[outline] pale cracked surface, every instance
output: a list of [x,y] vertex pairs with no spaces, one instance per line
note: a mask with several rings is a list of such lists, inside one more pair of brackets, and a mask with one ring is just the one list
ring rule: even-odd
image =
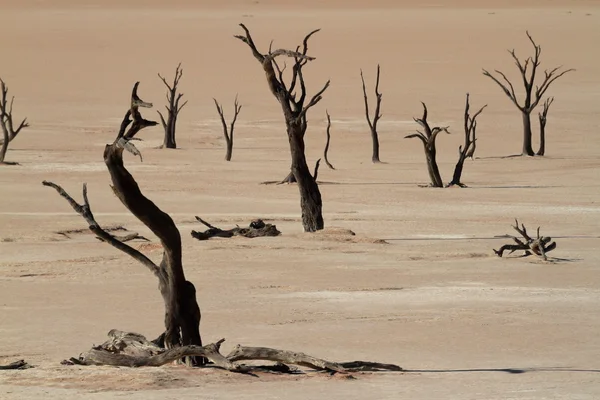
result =
[[[600,79],[600,1],[591,1],[367,1],[255,1],[175,1],[167,8],[162,1],[4,1],[0,1],[0,74],[16,97],[15,116],[27,116],[32,125],[12,143],[6,158],[22,165],[0,168],[0,364],[24,358],[38,368],[0,373],[0,398],[265,399],[343,398],[348,399],[596,399],[600,397],[599,277]],[[238,343],[295,350],[336,361],[362,359],[393,363],[417,372],[364,375],[354,382],[325,376],[257,378],[170,366],[152,369],[60,367],[59,362],[103,341],[108,330],[116,328],[154,336],[161,331],[163,307],[154,277],[132,260],[87,234],[57,235],[58,230],[85,228],[85,224],[53,190],[41,186],[42,179],[53,180],[80,200],[82,183],[86,181],[97,220],[106,225],[121,224],[157,241],[113,196],[102,157],[103,145],[113,139],[127,104],[132,84],[139,79],[141,97],[162,109],[165,89],[156,72],[170,76],[180,60],[185,72],[180,86],[189,102],[178,120],[178,151],[158,150],[163,135],[159,127],[142,131],[144,163],[127,155],[126,163],[146,194],[174,218],[182,233],[187,277],[196,284],[203,314],[202,333],[207,343],[225,336],[224,352]],[[232,38],[247,23],[259,47],[294,47],[310,29],[323,28],[312,40],[309,53],[318,59],[305,70],[310,92],[332,78],[332,87],[309,115],[306,152],[310,165],[321,156],[325,138],[325,108],[333,118],[331,160],[338,170],[320,170],[326,226],[336,228],[313,236],[301,233],[297,187],[259,185],[260,181],[282,179],[288,172],[289,158],[280,109],[267,87],[260,67],[244,44]],[[480,70],[500,69],[516,79],[516,70],[506,48],[528,55],[526,28],[543,47],[543,65],[577,68],[549,89],[556,99],[549,113],[547,158],[502,158],[521,149],[521,118],[508,99]],[[470,91],[473,108],[489,103],[479,122],[478,160],[466,162],[463,179],[470,189],[423,189],[428,177],[420,142],[402,139],[415,128],[421,100],[428,104],[431,122],[449,126],[453,134],[438,137],[439,169],[449,182],[460,142],[464,94]],[[491,251],[507,241],[493,236],[510,233],[514,217],[556,239],[558,263],[543,263],[531,258],[497,258]],[[195,214],[220,227],[246,224],[253,218],[271,219],[284,234],[276,238],[194,241],[190,236]],[[368,86],[372,86],[377,62],[382,65],[381,165],[370,164],[370,138],[364,117],[359,71],[363,67]],[[229,118],[236,93],[244,107],[238,121],[233,161],[226,164],[224,142],[212,97],[220,99]],[[154,260],[161,259],[155,243],[142,246]]]

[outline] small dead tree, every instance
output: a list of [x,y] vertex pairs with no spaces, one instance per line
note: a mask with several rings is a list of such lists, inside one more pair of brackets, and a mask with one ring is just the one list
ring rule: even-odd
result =
[[238,102],[237,95],[234,102],[234,116],[230,125],[229,130],[225,119],[223,109],[216,99],[213,99],[223,127],[223,132],[226,143],[226,152],[225,161],[231,161],[234,141],[234,128],[238,115],[241,110],[242,106]]
[[518,101],[514,87],[505,74],[498,70],[494,71],[499,77],[493,75],[484,69],[482,74],[493,80],[503,91],[521,112],[523,123],[523,139],[522,156],[535,156],[532,146],[532,142],[531,113],[537,106],[552,83],[567,73],[575,70],[573,69],[562,70],[562,66],[544,71],[544,77],[541,84],[536,84],[535,81],[540,64],[541,46],[537,45],[529,33],[530,32],[526,32],[529,39],[534,48],[534,55],[529,57],[523,62],[517,56],[514,49],[509,51],[519,70],[523,83],[525,91],[525,98],[522,104]]
[[[132,257],[148,268],[158,278],[159,286],[165,305],[165,332],[154,342],[161,347],[168,349],[189,345],[202,346],[199,328],[201,314],[196,299],[196,291],[194,285],[185,278],[182,262],[181,236],[171,217],[158,208],[154,203],[143,195],[136,181],[123,164],[123,149],[127,150],[136,155],[140,154],[130,140],[144,128],[157,125],[154,121],[145,120],[140,114],[139,107],[152,107],[151,103],[144,102],[137,95],[138,82],[133,87],[130,109],[126,113],[115,141],[111,144],[106,145],[104,152],[104,160],[111,177],[113,191],[126,208],[155,234],[160,240],[164,250],[161,264],[159,266],[139,251],[120,241],[102,228],[93,215],[87,196],[87,186],[83,185],[83,204],[78,204],[61,186],[44,180],[43,185],[54,188],[88,224],[90,229],[96,236]],[[188,359],[188,363],[198,365],[205,361],[201,358]],[[111,357],[107,353],[102,356]]]
[[369,110],[369,104],[367,92],[362,69],[360,70],[364,99],[366,118],[371,133],[372,143],[372,163],[380,163],[379,150],[379,140],[377,128],[377,125],[381,116],[380,111],[382,95],[379,91],[380,75],[380,66],[378,63],[377,68],[376,82],[375,89],[376,103],[375,112],[371,121],[371,118]]
[[543,105],[543,109],[541,113],[538,113],[539,118],[540,130],[540,145],[538,151],[535,155],[541,156],[545,156],[545,142],[546,144],[545,135],[545,131],[547,120],[547,114],[551,104],[552,104],[555,98],[551,97],[546,99]]
[[22,129],[28,127],[27,118],[23,119],[18,125],[16,129],[13,121],[12,108],[13,110],[14,97],[11,98],[10,102],[7,100],[8,88],[2,79],[0,79],[0,88],[1,92],[0,97],[0,127],[3,133],[3,137],[0,143],[0,164],[8,164],[4,160],[10,142],[15,139]]
[[470,111],[469,94],[467,93],[466,98],[466,102],[464,116],[464,128],[465,140],[464,145],[459,146],[459,157],[455,167],[452,180],[448,185],[449,186],[457,185],[461,187],[466,187],[461,181],[461,177],[465,159],[469,157],[473,158],[476,142],[476,133],[477,123],[476,119],[479,115],[487,106],[486,104],[478,110],[472,117],[469,112]]
[[[304,37],[302,46],[298,46],[296,51],[282,49],[271,50],[266,54],[261,53],[257,48],[248,30],[244,24],[240,24],[246,35],[236,35],[235,37],[249,46],[253,55],[260,64],[264,70],[269,88],[272,93],[281,105],[285,120],[292,161],[291,172],[298,184],[301,201],[302,219],[304,230],[308,232],[313,232],[324,228],[321,193],[315,178],[310,172],[306,161],[304,137],[307,129],[307,112],[321,100],[323,94],[329,86],[330,80],[307,102],[307,94],[303,71],[304,66],[314,57],[307,56],[308,46],[308,41],[312,35],[320,30],[314,30]],[[284,77],[285,66],[281,68],[275,59],[280,56],[291,57],[294,61],[289,84],[285,82]]]
[[326,137],[326,142],[324,150],[324,157],[323,157],[326,164],[330,169],[335,170],[334,166],[329,162],[328,157],[328,152],[330,145],[331,134],[330,133],[331,123],[331,119],[329,114],[327,110],[326,113],[327,120]]
[[187,100],[180,105],[180,101],[183,96],[183,93],[177,93],[177,87],[183,74],[180,62],[176,69],[172,85],[170,85],[164,77],[158,74],[159,77],[167,88],[167,92],[166,96],[168,104],[165,107],[167,111],[167,119],[165,119],[160,111],[157,111],[159,115],[165,133],[164,140],[162,147],[173,149],[177,148],[176,141],[176,124],[179,112],[187,104]]
[[510,244],[504,245],[498,250],[494,250],[495,254],[502,258],[504,251],[509,250],[511,255],[514,251],[521,250],[525,251],[523,257],[526,257],[532,254],[539,256],[545,261],[547,261],[547,253],[553,250],[557,247],[556,243],[552,241],[551,237],[540,236],[540,227],[537,228],[537,236],[535,239],[529,236],[525,227],[522,223],[520,228],[519,226],[518,220],[515,219],[515,224],[513,227],[521,236],[523,240],[513,236],[507,235],[512,238],[516,244]]
[[417,130],[417,133],[405,136],[405,138],[417,138],[421,140],[423,144],[426,158],[429,176],[431,181],[430,186],[435,187],[444,187],[444,185],[439,170],[436,159],[436,141],[437,135],[441,132],[445,132],[449,134],[448,127],[430,127],[430,126],[427,120],[428,114],[427,106],[422,102],[424,110],[422,118],[418,119],[414,117],[414,121],[418,123],[423,128],[423,132]]

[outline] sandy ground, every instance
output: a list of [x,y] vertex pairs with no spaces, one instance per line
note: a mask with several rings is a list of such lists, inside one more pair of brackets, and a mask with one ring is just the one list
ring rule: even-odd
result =
[[[599,1],[422,2],[412,1],[238,1],[175,1],[168,7],[157,1],[12,1],[0,1],[0,74],[16,97],[15,114],[29,117],[32,126],[13,142],[6,158],[21,165],[0,167],[0,364],[24,358],[37,368],[0,373],[0,398],[265,399],[343,398],[348,399],[600,399],[599,237],[600,105]],[[397,363],[411,372],[360,375],[353,381],[319,375],[250,377],[170,366],[144,369],[62,367],[59,362],[101,342],[112,327],[156,336],[162,329],[162,303],[153,277],[142,266],[85,233],[65,237],[54,232],[85,227],[85,222],[41,180],[53,180],[79,199],[81,184],[87,181],[94,214],[105,225],[122,224],[156,240],[112,195],[101,156],[104,144],[112,141],[126,107],[132,83],[141,80],[141,96],[161,108],[165,93],[156,72],[170,76],[180,60],[185,68],[181,87],[189,101],[178,124],[178,151],[159,150],[160,128],[142,132],[144,163],[129,156],[125,161],[146,194],[174,218],[183,235],[186,276],[196,284],[203,314],[202,333],[206,342],[226,337],[225,352],[238,343],[291,349],[338,361],[361,359]],[[301,232],[297,187],[259,185],[260,181],[282,179],[287,173],[289,158],[280,109],[268,91],[263,73],[246,46],[233,38],[241,21],[249,25],[259,46],[294,47],[310,29],[324,28],[313,40],[310,53],[318,58],[307,69],[308,90],[315,91],[330,77],[333,85],[310,115],[307,156],[311,164],[322,154],[326,107],[333,117],[331,160],[338,170],[320,169],[327,231],[312,236]],[[543,64],[577,68],[549,90],[557,98],[549,115],[547,157],[526,159],[500,157],[520,152],[520,116],[498,87],[481,75],[481,68],[498,68],[516,77],[507,48],[527,55],[526,28],[543,45]],[[438,158],[445,181],[450,179],[459,143],[464,95],[469,90],[473,106],[489,104],[479,122],[478,160],[467,162],[463,179],[470,189],[420,189],[427,176],[420,142],[402,139],[414,130],[422,99],[429,105],[431,122],[450,126],[454,134],[438,137]],[[514,217],[558,240],[554,262],[546,263],[530,258],[496,258],[491,250],[507,240],[494,237],[509,232]],[[189,235],[196,214],[224,228],[258,217],[273,220],[284,234],[278,238],[195,241]],[[370,164],[370,141],[364,118],[359,68],[371,85],[377,62],[382,65],[383,116],[380,129],[383,165]],[[229,117],[236,92],[242,104],[233,162],[223,162],[224,144],[212,97],[221,100]],[[150,258],[161,259],[157,246],[144,246]]]

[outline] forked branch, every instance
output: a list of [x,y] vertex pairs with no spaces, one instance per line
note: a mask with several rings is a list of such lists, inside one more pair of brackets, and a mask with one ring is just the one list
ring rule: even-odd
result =
[[241,110],[242,106],[238,104],[237,94],[234,101],[234,116],[230,125],[229,130],[225,119],[223,109],[216,99],[213,98],[214,102],[222,124],[224,137],[225,139],[227,148],[225,157],[226,161],[230,161],[232,157],[232,153],[234,140],[234,129],[235,125],[238,115]]
[[29,127],[27,122],[27,118],[23,119],[15,128],[12,112],[13,109],[14,97],[10,98],[10,103],[7,98],[8,94],[8,88],[2,79],[0,79],[0,128],[3,134],[0,140],[0,164],[4,162],[5,156],[10,142],[15,139],[22,129]]
[[545,150],[546,142],[545,137],[546,131],[547,115],[550,107],[554,100],[554,97],[548,97],[543,104],[543,108],[542,112],[538,113],[539,118],[540,130],[540,145],[538,151],[535,155],[541,156],[545,156]]
[[177,148],[175,135],[177,118],[179,113],[187,103],[187,101],[180,104],[180,101],[183,96],[183,93],[177,93],[178,86],[183,74],[181,63],[177,67],[175,73],[173,83],[169,84],[165,78],[159,74],[158,75],[168,90],[166,96],[167,100],[167,104],[165,107],[167,112],[167,116],[166,120],[160,111],[157,111],[160,117],[161,123],[165,132],[163,147],[168,148]]
[[540,257],[545,261],[547,261],[547,253],[553,250],[557,247],[556,243],[552,241],[551,237],[540,236],[540,227],[537,228],[537,236],[535,239],[530,236],[529,235],[524,225],[519,226],[518,220],[515,220],[515,225],[512,227],[521,235],[522,239],[512,236],[510,236],[516,244],[508,244],[504,245],[497,250],[494,249],[495,254],[502,258],[505,251],[509,251],[509,255],[515,251],[520,250],[524,251],[523,258],[533,254],[534,254]]
[[375,94],[376,102],[375,111],[373,117],[370,116],[368,96],[362,69],[360,71],[364,101],[366,118],[371,133],[372,143],[372,163],[380,163],[379,152],[379,141],[377,127],[379,121],[382,116],[380,111],[382,95],[379,91],[380,75],[380,66],[378,63],[377,67],[377,71],[375,89]]

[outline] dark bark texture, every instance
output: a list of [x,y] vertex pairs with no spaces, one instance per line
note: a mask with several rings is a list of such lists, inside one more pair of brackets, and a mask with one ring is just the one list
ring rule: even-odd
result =
[[552,104],[555,98],[551,97],[546,99],[544,103],[542,112],[538,114],[539,118],[540,132],[540,143],[538,151],[535,155],[541,156],[545,156],[546,144],[546,131],[547,115],[551,104]]
[[[307,94],[303,72],[303,68],[313,57],[307,56],[309,38],[319,30],[314,31],[305,36],[302,46],[298,46],[296,51],[282,49],[274,50],[270,49],[266,55],[259,52],[246,25],[240,24],[245,34],[234,36],[249,46],[255,59],[260,63],[265,73],[269,89],[281,105],[286,126],[292,161],[291,172],[298,184],[300,194],[303,226],[305,231],[312,232],[325,228],[322,213],[322,202],[320,190],[314,177],[310,172],[306,160],[304,138],[307,128],[307,111],[322,99],[322,95],[330,85],[329,80],[307,103]],[[290,57],[294,60],[289,83],[284,80],[284,73],[285,67],[281,68],[275,59],[280,56]]]
[[330,169],[335,170],[334,166],[329,162],[328,157],[328,153],[330,145],[331,135],[330,131],[331,127],[331,119],[329,114],[326,110],[327,123],[326,134],[326,144],[324,150],[324,157],[323,157],[326,164]]
[[360,70],[362,85],[366,117],[371,134],[372,142],[372,162],[377,163],[381,162],[379,153],[380,151],[379,136],[378,138],[377,124],[382,116],[380,113],[382,95],[379,91],[380,75],[380,66],[378,63],[377,67],[377,71],[375,89],[376,104],[375,111],[372,120],[370,114],[368,97],[362,69],[361,72]]
[[470,156],[473,157],[476,140],[476,133],[477,123],[476,119],[487,105],[485,105],[478,110],[472,117],[470,114],[470,109],[469,94],[467,93],[466,98],[466,102],[464,116],[464,128],[465,140],[464,145],[459,146],[459,157],[455,167],[452,180],[447,186],[452,186],[456,185],[461,187],[465,187],[461,180],[465,159]]
[[13,117],[12,113],[14,98],[10,98],[10,103],[7,98],[8,88],[2,79],[0,79],[0,127],[2,130],[3,135],[0,144],[0,164],[5,164],[5,158],[9,143],[13,141],[23,128],[29,127],[29,125],[26,118],[21,121],[16,128],[13,121]]
[[180,105],[180,101],[183,96],[183,93],[177,93],[179,82],[183,73],[180,63],[176,69],[174,78],[172,84],[169,84],[165,78],[159,74],[158,75],[167,88],[167,92],[166,96],[168,104],[165,106],[167,113],[167,118],[165,119],[161,112],[157,111],[160,117],[161,123],[164,129],[164,139],[162,147],[173,149],[177,148],[176,139],[176,125],[179,113],[183,107],[187,104],[187,100]]
[[[88,201],[86,185],[83,186],[84,205],[80,205],[59,186],[51,182],[44,181],[43,185],[52,187],[69,202],[73,209],[87,221],[90,230],[101,239],[129,255],[143,264],[158,278],[160,291],[165,304],[165,331],[161,336],[161,343],[168,349],[191,345],[202,346],[199,328],[201,315],[196,299],[195,286],[185,278],[182,262],[182,250],[180,233],[170,216],[158,208],[153,202],[143,195],[136,181],[123,164],[123,150],[131,151],[135,156],[140,154],[130,141],[140,130],[150,126],[156,126],[156,122],[143,119],[139,111],[139,107],[152,107],[151,103],[144,102],[137,96],[138,81],[133,88],[131,106],[124,118],[114,143],[106,145],[104,152],[104,160],[111,177],[113,191],[126,208],[158,237],[164,250],[161,263],[157,265],[139,251],[120,241],[101,227],[95,220]],[[201,364],[206,361],[200,357],[186,360],[191,364]]]
[[436,159],[436,142],[437,135],[441,132],[445,132],[449,134],[448,127],[430,127],[430,126],[427,120],[428,114],[427,106],[423,103],[422,103],[424,111],[421,119],[413,118],[423,129],[422,133],[419,129],[415,134],[408,135],[404,138],[417,138],[422,141],[426,158],[428,172],[430,179],[430,185],[433,187],[444,187],[444,185],[439,170]]
[[202,232],[191,230],[191,236],[199,240],[207,240],[215,237],[228,238],[236,236],[240,236],[248,238],[264,237],[269,236],[278,236],[282,233],[272,224],[266,224],[262,219],[253,220],[246,229],[238,226],[234,228],[224,230],[214,226],[205,221],[196,215],[195,219],[208,228],[206,231]]
[[571,69],[563,70],[561,66],[548,70],[544,70],[544,76],[540,84],[535,83],[536,76],[540,65],[541,46],[537,45],[529,33],[527,33],[528,38],[534,48],[534,55],[527,58],[523,61],[518,58],[514,50],[509,51],[519,70],[525,90],[525,97],[522,102],[519,102],[513,85],[504,73],[495,69],[496,76],[484,69],[483,74],[493,80],[503,91],[520,111],[522,115],[523,127],[523,137],[522,156],[535,156],[532,145],[531,112],[535,109],[550,86],[554,82],[565,74],[575,70]]
[[547,253],[553,250],[557,247],[556,243],[552,241],[551,237],[540,236],[540,227],[537,228],[537,236],[535,239],[529,236],[525,227],[522,223],[520,227],[517,219],[513,227],[520,235],[522,239],[512,236],[510,236],[516,244],[510,244],[504,245],[497,250],[494,249],[495,254],[502,258],[504,252],[508,250],[510,255],[515,251],[520,250],[524,251],[524,257],[534,254],[540,257],[545,261],[547,261]]

